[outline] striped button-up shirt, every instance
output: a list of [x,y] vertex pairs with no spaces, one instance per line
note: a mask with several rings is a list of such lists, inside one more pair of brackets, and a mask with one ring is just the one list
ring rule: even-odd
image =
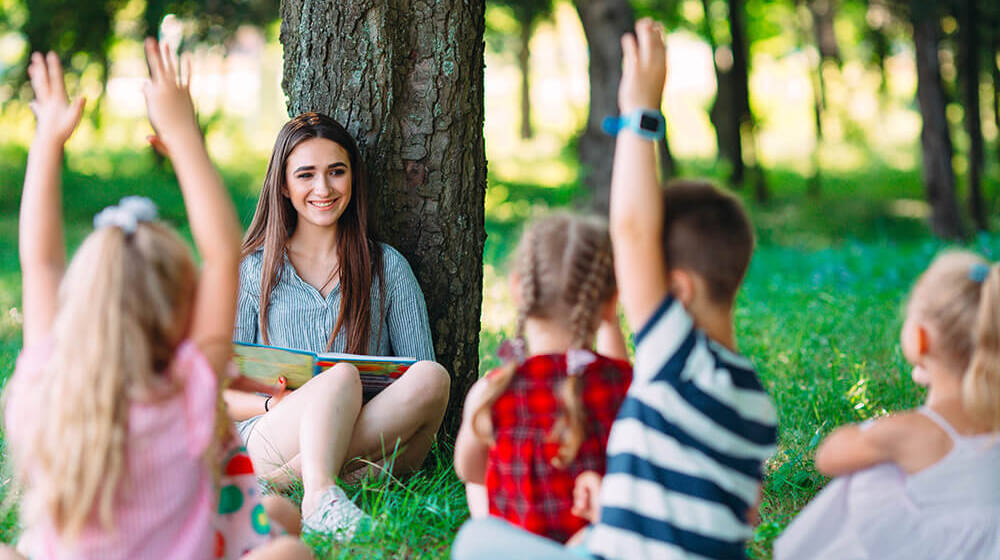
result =
[[[400,252],[385,244],[381,244],[383,252],[383,274],[385,289],[385,314],[379,322],[381,294],[376,280],[371,287],[371,331],[367,353],[371,355],[414,357],[418,360],[434,360],[434,350],[424,296],[410,267]],[[325,353],[327,342],[338,318],[341,294],[339,283],[324,298],[316,288],[301,279],[286,255],[280,279],[271,294],[267,329],[271,345]],[[244,258],[240,267],[240,284],[234,341],[263,344],[258,322],[263,251],[259,250]],[[347,334],[342,330],[336,338],[330,351],[344,352]]]

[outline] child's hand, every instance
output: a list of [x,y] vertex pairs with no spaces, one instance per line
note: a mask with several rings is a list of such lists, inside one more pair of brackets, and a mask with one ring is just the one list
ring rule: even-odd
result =
[[148,69],[150,73],[150,79],[143,88],[150,122],[156,132],[156,138],[165,150],[178,134],[193,133],[200,135],[189,90],[191,73],[189,59],[185,59],[185,71],[181,73],[176,57],[171,54],[166,46],[161,46],[153,38],[147,38],[144,44]]
[[46,56],[36,52],[32,54],[28,72],[35,97],[30,106],[37,119],[36,139],[50,140],[61,145],[66,142],[80,121],[86,99],[82,97],[75,98],[72,103],[68,101],[61,64],[56,54],[50,51]]
[[573,494],[573,505],[571,511],[572,514],[596,524],[599,520],[600,508],[598,497],[602,481],[602,476],[593,471],[585,471],[576,478]]
[[621,114],[627,114],[638,108],[660,109],[666,74],[666,51],[662,36],[663,27],[649,18],[644,18],[636,23],[635,35],[627,33],[621,38],[623,53],[623,70],[619,90],[619,106]]

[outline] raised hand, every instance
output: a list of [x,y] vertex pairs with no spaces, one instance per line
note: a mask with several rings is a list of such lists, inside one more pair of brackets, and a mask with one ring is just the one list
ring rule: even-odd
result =
[[150,122],[157,134],[157,141],[166,148],[179,135],[190,133],[200,134],[195,116],[193,103],[190,94],[190,59],[185,59],[184,72],[181,72],[179,62],[166,45],[159,45],[155,39],[147,38],[144,43],[146,59],[151,79],[143,87]]
[[626,114],[638,108],[645,108],[659,110],[666,76],[666,51],[663,39],[663,27],[647,17],[636,22],[635,34],[626,33],[622,38],[623,60],[623,71],[619,89],[619,107],[622,114]]
[[80,121],[86,98],[79,97],[70,102],[67,96],[61,64],[56,53],[50,52],[44,56],[36,51],[31,57],[28,74],[36,98],[29,104],[37,119],[36,138],[57,142],[60,146],[66,142]]

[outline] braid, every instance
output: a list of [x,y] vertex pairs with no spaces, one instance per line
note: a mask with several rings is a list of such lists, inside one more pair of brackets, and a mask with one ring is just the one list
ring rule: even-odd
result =
[[[522,249],[518,255],[517,263],[520,301],[517,312],[517,322],[514,337],[523,343],[525,322],[530,313],[534,311],[538,297],[537,262],[537,236],[529,228],[522,240]],[[509,387],[520,364],[517,359],[508,359],[504,364],[487,375],[488,384],[479,407],[472,414],[472,432],[483,442],[491,446],[495,443],[491,418],[492,405]]]
[[538,281],[538,235],[530,228],[525,234],[524,249],[518,260],[518,271],[520,303],[517,312],[517,323],[514,337],[524,339],[524,325],[527,318],[536,308],[539,290]]
[[[566,258],[570,259],[565,294],[572,295],[572,286],[578,286],[570,313],[569,324],[573,337],[572,348],[589,348],[593,342],[596,327],[594,318],[599,311],[600,305],[609,295],[609,289],[614,287],[613,264],[609,238],[605,230],[587,226],[591,224],[577,222],[573,229],[578,230],[578,250],[568,243]],[[575,457],[586,434],[586,411],[583,405],[580,375],[571,371],[559,388],[558,395],[562,408],[550,436],[561,441],[560,447],[552,462],[557,468],[566,468]]]
[[579,285],[570,315],[570,326],[574,336],[573,347],[586,348],[592,344],[596,325],[594,319],[599,311],[600,305],[608,296],[608,288],[613,286],[612,259],[610,248],[604,245],[603,240],[597,239],[587,245],[584,252],[575,256],[573,270],[569,281]]

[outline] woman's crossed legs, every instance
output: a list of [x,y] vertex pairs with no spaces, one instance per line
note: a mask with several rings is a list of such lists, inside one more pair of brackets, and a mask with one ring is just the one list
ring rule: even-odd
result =
[[[339,364],[317,376],[281,400],[273,409],[258,420],[248,435],[246,445],[252,459],[264,479],[278,488],[284,488],[296,477],[301,476],[303,485],[302,511],[305,516],[319,505],[317,501],[325,490],[333,484],[338,474],[350,472],[374,463],[391,464],[394,471],[408,472],[419,467],[428,452],[443,418],[449,395],[450,380],[444,368],[435,362],[423,361],[412,365],[406,373],[363,406],[360,378],[357,369],[347,364]],[[347,463],[356,457],[362,461],[360,465]]]

